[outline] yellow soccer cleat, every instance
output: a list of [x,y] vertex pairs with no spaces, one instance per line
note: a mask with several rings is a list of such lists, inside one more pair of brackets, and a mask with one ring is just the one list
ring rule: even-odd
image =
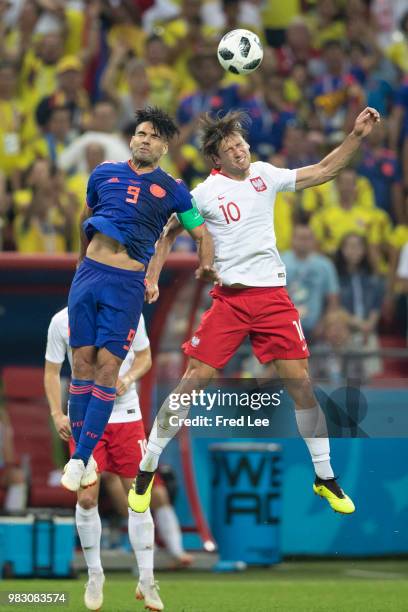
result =
[[133,483],[128,495],[128,505],[134,512],[143,513],[149,508],[151,499],[151,491],[154,479],[155,471],[151,472],[139,470],[139,471]]
[[327,500],[332,509],[336,512],[344,514],[351,514],[356,510],[353,502],[338,485],[335,478],[327,479],[323,479],[316,477],[313,487],[314,493]]

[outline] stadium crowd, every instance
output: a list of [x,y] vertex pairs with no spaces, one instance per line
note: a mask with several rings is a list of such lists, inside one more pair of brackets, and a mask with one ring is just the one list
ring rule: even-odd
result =
[[[153,103],[176,115],[181,135],[167,156],[163,169],[183,178],[191,188],[203,179],[209,169],[198,148],[196,129],[200,113],[241,107],[250,114],[249,139],[253,157],[281,167],[294,168],[314,163],[344,138],[361,109],[368,104],[381,112],[382,121],[366,141],[358,158],[333,182],[298,193],[281,193],[277,198],[275,220],[278,247],[287,266],[289,293],[300,311],[308,340],[331,346],[362,346],[374,351],[377,345],[376,331],[380,319],[391,324],[408,284],[408,14],[405,0],[170,0],[0,0],[0,249],[25,253],[58,253],[77,250],[79,242],[78,219],[84,203],[88,175],[101,161],[127,159],[135,109]],[[246,77],[225,73],[217,61],[216,48],[222,34],[238,27],[247,27],[260,35],[266,51],[261,69]],[[193,248],[190,238],[180,237],[174,248],[186,252]],[[371,359],[370,372],[375,374],[378,363]],[[403,322],[397,329],[401,337],[406,333]]]

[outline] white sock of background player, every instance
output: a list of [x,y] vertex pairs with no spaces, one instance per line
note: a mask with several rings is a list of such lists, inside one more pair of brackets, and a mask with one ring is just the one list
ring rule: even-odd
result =
[[182,543],[182,535],[178,520],[172,505],[166,505],[158,508],[154,513],[156,526],[160,537],[164,544],[167,550],[174,558],[179,559],[185,552]]
[[98,505],[89,509],[84,509],[77,503],[76,505],[75,520],[82,548],[89,573],[94,572],[103,572],[100,554],[100,545],[102,529],[100,516],[98,510]]
[[128,527],[130,541],[135,554],[138,566],[140,580],[143,582],[150,582],[153,578],[154,548],[154,526],[152,516],[149,507],[145,512],[141,513],[135,512],[129,508],[128,510],[129,514]]

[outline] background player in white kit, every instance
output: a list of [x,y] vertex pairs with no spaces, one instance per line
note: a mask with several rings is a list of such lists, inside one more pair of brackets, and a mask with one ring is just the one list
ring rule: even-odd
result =
[[[362,140],[380,119],[376,109],[366,108],[357,118],[353,129],[340,146],[315,165],[293,170],[277,168],[265,162],[251,163],[249,146],[245,139],[246,114],[236,111],[215,119],[207,114],[202,121],[202,150],[215,167],[207,179],[192,191],[196,204],[214,241],[215,253],[215,266],[222,283],[212,290],[213,305],[203,316],[200,325],[189,342],[182,347],[190,358],[183,378],[173,393],[186,393],[207,386],[218,370],[222,369],[248,335],[255,354],[262,364],[273,362],[280,377],[286,381],[286,386],[295,404],[298,429],[310,451],[316,474],[313,491],[327,500],[334,510],[348,514],[354,512],[354,504],[337,484],[330,462],[330,450],[325,416],[317,402],[309,376],[307,358],[309,354],[297,311],[287,295],[285,268],[277,250],[274,228],[274,205],[276,193],[280,191],[293,191],[324,183],[334,178],[349,162]],[[169,417],[173,414],[167,398],[160,410],[153,426],[135,483],[129,493],[129,507],[142,513],[149,505],[154,472],[157,468],[160,454],[169,441],[178,431],[169,425]],[[147,294],[151,301],[157,299],[159,273],[173,241],[182,228],[172,218],[157,245],[147,273]],[[188,413],[188,408],[180,407],[177,413],[180,419]]]
[[[108,471],[118,475],[127,494],[135,475],[146,444],[144,428],[135,383],[151,366],[150,344],[146,331],[143,316],[141,316],[136,333],[127,355],[120,368],[117,386],[117,395],[111,416],[106,429],[94,452],[100,472]],[[78,490],[75,516],[78,532],[88,569],[89,577],[85,593],[85,606],[91,610],[97,610],[102,606],[104,577],[100,555],[101,522],[98,510],[98,501],[100,477],[94,486]],[[65,308],[54,315],[49,326],[47,342],[44,383],[52,417],[57,430],[61,438],[70,442],[70,449],[73,453],[74,444],[71,435],[69,418],[62,412],[61,399],[60,370],[67,354],[71,366],[72,355],[69,343],[68,309]],[[137,559],[139,571],[139,582],[136,592],[138,598],[145,598],[146,609],[162,611],[163,607],[153,575],[154,527],[150,509],[143,513],[136,513],[129,509],[129,538]]]

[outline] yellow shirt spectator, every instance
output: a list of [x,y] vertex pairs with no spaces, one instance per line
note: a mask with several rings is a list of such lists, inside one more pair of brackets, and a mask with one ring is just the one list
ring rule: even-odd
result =
[[261,12],[262,16],[262,22],[265,29],[286,29],[292,20],[301,13],[301,4],[300,0],[286,0],[280,1],[272,0],[268,0],[262,3],[262,8]]
[[389,244],[396,249],[399,250],[408,242],[408,224],[399,224],[390,232],[388,240]]
[[70,8],[65,8],[65,14],[67,26],[67,32],[64,45],[64,55],[79,55],[82,49],[85,20],[85,16],[84,12]]
[[290,249],[292,244],[293,222],[293,211],[295,203],[295,194],[287,192],[279,192],[276,197],[274,215],[274,223],[277,248],[280,253]]
[[34,108],[42,98],[53,93],[57,86],[57,77],[56,64],[47,65],[31,50],[26,54],[20,74],[20,89],[21,99],[26,105],[29,104]]
[[342,41],[346,36],[346,30],[344,22],[337,20],[333,21],[329,24],[322,27],[319,21],[316,17],[309,17],[307,20],[311,34],[312,44],[315,49],[321,49],[327,41],[336,40]]
[[[304,190],[302,197],[302,208],[308,212],[315,212],[331,206],[339,201],[339,197],[336,180],[335,180]],[[375,208],[375,199],[372,187],[368,179],[364,177],[357,177],[356,182],[356,198],[355,203],[363,208],[370,209]]]
[[356,205],[350,209],[346,209],[339,205],[335,205],[324,209],[314,215],[310,221],[310,225],[314,232],[320,247],[323,252],[330,255],[335,252],[344,236],[349,233],[356,233],[365,236],[370,244],[380,245],[387,232],[388,220],[385,212],[378,209],[372,210]]
[[26,145],[33,137],[36,132],[35,124],[31,115],[25,112],[24,107],[19,100],[0,100],[0,166],[3,172],[9,177],[15,169],[24,169],[28,164],[26,153]]
[[118,24],[113,26],[110,30],[107,38],[108,44],[112,50],[117,44],[124,45],[139,58],[143,58],[144,52],[144,48],[146,37],[146,33],[138,26],[131,24]]
[[408,74],[408,41],[405,37],[404,39],[394,43],[389,46],[386,50],[386,55],[400,70],[406,74]]
[[66,241],[64,236],[58,226],[63,225],[63,220],[57,211],[51,210],[47,219],[41,220],[36,216],[29,220],[23,213],[18,214],[14,221],[14,237],[17,251],[23,253],[62,253],[66,251]]
[[163,64],[159,65],[151,66],[146,66],[146,71],[150,85],[150,98],[153,104],[158,106],[170,112],[174,112],[176,110],[178,99],[178,95],[181,88],[181,83],[177,74],[170,66]]

